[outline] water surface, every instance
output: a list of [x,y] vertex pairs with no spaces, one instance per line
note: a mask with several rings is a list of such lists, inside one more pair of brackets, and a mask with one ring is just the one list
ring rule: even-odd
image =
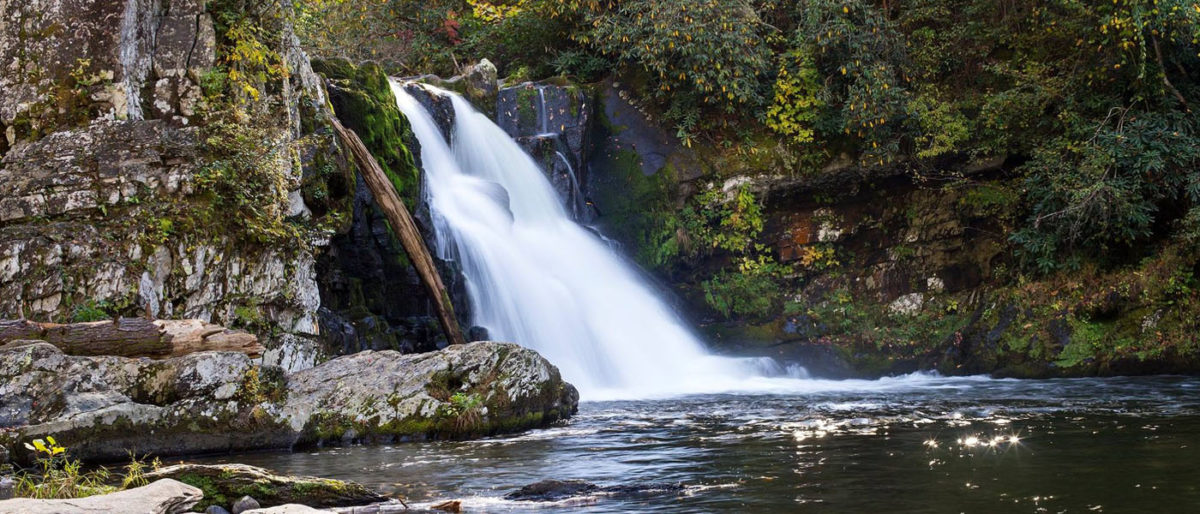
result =
[[[847,382],[843,391],[830,386],[792,394],[708,395],[645,401],[584,402],[577,417],[558,426],[517,435],[466,442],[427,442],[378,447],[333,448],[309,452],[241,455],[220,459],[264,466],[280,472],[354,480],[420,503],[459,498],[468,512],[584,511],[589,512],[1144,512],[1200,512],[1200,378],[1167,377],[1031,381],[914,377],[888,382]],[[586,480],[601,485],[682,484],[685,492],[619,497],[581,497],[550,504],[503,501],[501,496],[523,485],[549,478]]]

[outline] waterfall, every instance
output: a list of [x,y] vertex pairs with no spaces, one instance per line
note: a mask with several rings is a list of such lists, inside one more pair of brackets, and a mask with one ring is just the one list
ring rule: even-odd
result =
[[450,97],[455,114],[450,146],[445,140],[429,112],[397,82],[392,84],[399,108],[407,116],[421,147],[426,199],[432,212],[438,256],[457,259],[462,265],[475,323],[488,329],[491,339],[517,342],[546,356],[589,399],[642,397],[742,389],[769,374],[786,374],[771,359],[737,359],[710,355],[684,322],[640,279],[636,271],[595,234],[574,222],[536,162],[498,126],[458,95],[422,85],[434,94]]

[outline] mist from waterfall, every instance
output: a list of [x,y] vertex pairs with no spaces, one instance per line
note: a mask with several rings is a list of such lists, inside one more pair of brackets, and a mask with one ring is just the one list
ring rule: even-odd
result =
[[[565,378],[577,386],[585,399],[632,398],[777,387],[789,373],[770,360],[710,356],[698,339],[663,300],[639,278],[637,271],[591,231],[575,223],[536,162],[496,124],[458,95],[424,85],[415,85],[451,99],[455,116],[450,145],[446,142],[431,114],[396,81],[392,85],[400,110],[406,115],[421,146],[426,198],[433,218],[438,256],[462,263],[475,324],[487,328],[491,339],[515,342],[538,351],[559,367]],[[792,369],[790,376],[798,379],[804,370]]]

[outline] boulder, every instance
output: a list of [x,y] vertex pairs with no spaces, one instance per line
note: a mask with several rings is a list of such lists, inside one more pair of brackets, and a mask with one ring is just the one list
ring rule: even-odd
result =
[[516,431],[545,425],[572,415],[577,408],[578,393],[573,386],[563,381],[557,368],[533,351],[512,343],[476,342],[425,354],[403,355],[393,351],[369,351],[339,358],[289,376],[288,399],[282,414],[300,433],[299,443],[314,444],[329,441],[386,441],[433,437],[465,437]]
[[684,486],[677,484],[655,484],[655,483],[627,485],[601,486],[581,480],[563,480],[549,479],[530,484],[508,494],[504,498],[508,500],[519,501],[540,501],[545,502],[558,501],[574,497],[602,495],[606,497],[613,497],[620,498],[653,494],[679,494],[685,490]]
[[463,74],[467,96],[478,105],[495,105],[498,88],[498,74],[496,66],[485,58],[467,68]]
[[191,464],[183,464],[165,467],[146,474],[146,478],[151,480],[169,478],[201,488],[205,496],[200,506],[211,505],[228,505],[231,500],[248,491],[253,491],[253,498],[259,506],[268,507],[294,503],[300,503],[316,507],[334,507],[360,505],[387,501],[387,498],[359,484],[315,477],[277,475],[265,469],[241,464],[207,465]]
[[243,511],[243,514],[299,514],[322,513],[327,513],[330,511],[317,509],[312,507],[300,504],[286,504],[273,507],[249,510]]
[[127,514],[172,514],[186,512],[202,498],[201,490],[174,480],[163,479],[144,486],[108,494],[82,498],[66,499],[37,499],[21,498],[0,501],[0,514],[81,514],[105,512],[119,512]]
[[129,451],[160,456],[239,451],[331,443],[374,442],[435,438],[457,438],[516,431],[545,425],[574,414],[579,399],[575,388],[562,380],[558,370],[537,353],[510,343],[478,342],[429,353],[404,355],[394,351],[370,351],[335,359],[305,371],[288,374],[278,367],[254,365],[244,353],[204,352],[162,360],[104,357],[69,356],[49,343],[34,341],[0,347],[0,442],[18,462],[31,460],[22,442],[51,435],[69,448],[72,457],[88,461],[127,459]]
[[559,480],[549,479],[527,485],[506,495],[504,499],[520,501],[554,501],[566,498],[590,493],[600,489],[598,485],[581,480]]
[[256,500],[249,496],[243,496],[233,504],[231,510],[232,514],[241,514],[247,511],[261,509],[261,504]]

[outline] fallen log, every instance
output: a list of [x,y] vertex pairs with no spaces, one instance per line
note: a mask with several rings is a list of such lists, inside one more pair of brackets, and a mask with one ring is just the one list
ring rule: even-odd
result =
[[442,328],[450,344],[465,344],[465,339],[457,322],[451,300],[416,224],[382,169],[356,133],[346,128],[337,119],[331,119],[332,125],[356,163],[367,186],[377,203],[386,216],[390,225],[410,259],[434,304]]
[[68,355],[89,356],[108,355],[130,357],[166,358],[204,351],[231,351],[244,353],[252,357],[260,357],[264,350],[256,336],[242,331],[230,330],[221,326],[195,319],[181,320],[150,320],[142,318],[121,318],[117,320],[66,324],[42,323],[25,320],[0,320],[0,346],[14,341],[27,340],[45,341],[59,348]]

